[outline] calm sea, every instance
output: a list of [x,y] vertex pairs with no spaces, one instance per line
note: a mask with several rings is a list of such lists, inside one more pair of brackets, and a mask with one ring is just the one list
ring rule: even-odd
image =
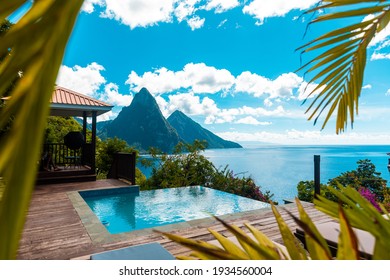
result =
[[296,186],[300,180],[313,180],[314,174],[314,155],[321,155],[321,182],[325,183],[331,178],[338,176],[343,172],[356,169],[357,165],[356,162],[361,159],[370,159],[376,166],[376,170],[381,173],[383,178],[390,181],[390,174],[387,168],[390,146],[293,146],[267,145],[258,148],[226,149],[205,150],[204,155],[218,167],[222,168],[227,165],[236,174],[242,174],[246,176],[251,176],[255,181],[264,190],[270,190],[274,195],[273,199],[281,203],[283,199],[294,198],[297,194]]

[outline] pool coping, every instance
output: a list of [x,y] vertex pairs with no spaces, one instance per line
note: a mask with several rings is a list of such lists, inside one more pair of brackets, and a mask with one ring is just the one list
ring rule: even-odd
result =
[[[164,232],[169,232],[194,227],[209,227],[215,224],[215,218],[213,217],[198,219],[155,227],[130,231],[116,234],[111,234],[100,221],[82,197],[78,191],[72,191],[66,193],[74,208],[78,214],[83,225],[91,239],[92,243],[97,244],[104,244],[114,242],[123,241],[155,233],[156,230]],[[221,215],[218,217],[226,221],[239,218],[262,211],[271,209],[267,207],[264,208],[241,212]],[[115,188],[139,187],[137,186],[123,185]],[[92,190],[103,190],[107,188],[95,189],[89,189]],[[86,192],[90,190],[82,190]]]

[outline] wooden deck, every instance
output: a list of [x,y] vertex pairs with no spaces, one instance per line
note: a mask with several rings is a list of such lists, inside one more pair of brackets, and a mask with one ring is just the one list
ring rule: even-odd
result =
[[[83,259],[92,254],[100,252],[143,243],[158,242],[174,255],[189,255],[189,250],[167,239],[155,232],[125,240],[113,238],[111,242],[98,243],[93,241],[89,235],[67,194],[70,191],[116,187],[126,185],[122,181],[110,179],[91,182],[45,185],[37,186],[32,199],[20,245],[18,259],[70,259],[79,258]],[[263,232],[273,240],[280,240],[280,233],[271,210],[263,210],[255,213],[251,212],[238,218],[233,217],[228,222],[241,226],[244,222],[248,222]],[[177,229],[172,231],[183,236],[208,241],[213,239],[205,226],[198,225],[193,227]],[[291,229],[295,231],[296,225],[285,209],[297,215],[297,210],[294,204],[280,205],[279,210]],[[318,211],[310,204],[305,204],[305,209],[315,222],[324,222],[331,221],[330,217]],[[211,228],[227,236],[231,235],[217,221],[212,221]]]

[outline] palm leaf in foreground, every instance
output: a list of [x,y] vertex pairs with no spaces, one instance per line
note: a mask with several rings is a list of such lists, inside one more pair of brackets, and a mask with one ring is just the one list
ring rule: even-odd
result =
[[[16,257],[18,245],[35,180],[44,128],[49,111],[49,103],[58,71],[61,64],[66,44],[83,1],[58,1],[32,1],[31,6],[24,16],[3,35],[0,41],[0,56],[5,57],[0,66],[0,98],[4,95],[10,83],[15,77],[16,73],[22,73],[22,77],[10,94],[11,97],[0,112],[0,129],[4,127],[11,116],[15,116],[12,126],[8,134],[1,138],[0,177],[3,177],[5,186],[2,190],[2,194],[0,202],[0,259],[12,259]],[[2,22],[23,5],[30,1],[16,0],[18,1],[8,1],[0,6],[0,21]]]
[[[275,207],[271,205],[280,230],[285,248],[280,247],[251,225],[245,224],[246,228],[251,232],[254,238],[236,226],[231,225],[217,218],[232,234],[234,238],[227,238],[214,231],[210,231],[222,245],[219,246],[202,241],[193,240],[168,233],[161,234],[180,244],[193,250],[192,257],[179,257],[183,259],[201,259],[205,260],[212,259],[226,260],[230,259],[266,259],[270,260],[283,259],[292,259],[297,260],[316,259],[329,260],[333,259],[327,244],[297,198],[296,202],[300,217],[298,218],[290,214],[305,233],[307,252],[303,249]],[[329,214],[340,221],[340,229],[336,259],[345,260],[355,260],[360,258],[358,248],[359,241],[352,227],[364,230],[372,234],[375,238],[375,246],[373,259],[390,259],[390,222],[384,217],[365,199],[355,189],[340,187],[340,190],[331,189],[343,204],[336,203],[319,196],[315,200],[316,208],[325,213]]]
[[[353,126],[355,116],[358,112],[358,103],[362,87],[367,54],[367,47],[374,37],[388,25],[390,18],[390,1],[365,1],[351,0],[347,1],[331,0],[324,0],[317,6],[305,13],[312,13],[330,9],[334,13],[322,13],[310,23],[324,22],[339,19],[344,19],[352,17],[358,17],[359,22],[349,25],[327,33],[309,42],[298,49],[305,53],[316,51],[320,53],[298,70],[307,69],[305,73],[312,73],[314,77],[310,79],[309,84],[319,82],[308,94],[308,98],[318,93],[305,113],[312,111],[308,120],[314,119],[315,125],[323,112],[328,108],[322,128],[324,128],[330,118],[337,109],[336,126],[336,133],[343,132],[347,126],[349,115],[351,126]],[[362,16],[365,16],[365,21],[360,22]],[[366,7],[361,7],[363,2]]]
[[[337,191],[332,188],[328,188],[344,203],[343,211],[345,216],[343,219],[347,220],[351,225],[351,226],[371,233],[375,239],[375,244],[373,256],[373,259],[381,260],[386,259],[390,259],[390,221],[380,214],[373,205],[360,195],[358,191],[350,187],[342,188],[342,191]],[[335,218],[337,218],[341,221],[339,206],[337,203],[327,200],[322,197],[317,197],[314,201],[317,209]]]

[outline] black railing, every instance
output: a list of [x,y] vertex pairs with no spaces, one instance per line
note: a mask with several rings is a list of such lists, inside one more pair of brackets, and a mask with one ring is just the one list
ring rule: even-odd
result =
[[125,179],[131,183],[132,185],[136,184],[135,180],[136,164],[136,153],[115,153],[114,156],[113,162],[111,166],[111,168],[107,175],[107,178],[121,179]]
[[48,153],[52,157],[54,164],[61,166],[74,165],[76,164],[85,165],[92,167],[94,161],[92,157],[94,156],[91,150],[91,144],[84,144],[82,148],[75,150],[68,148],[65,144],[61,143],[45,143],[43,146],[42,156]]

